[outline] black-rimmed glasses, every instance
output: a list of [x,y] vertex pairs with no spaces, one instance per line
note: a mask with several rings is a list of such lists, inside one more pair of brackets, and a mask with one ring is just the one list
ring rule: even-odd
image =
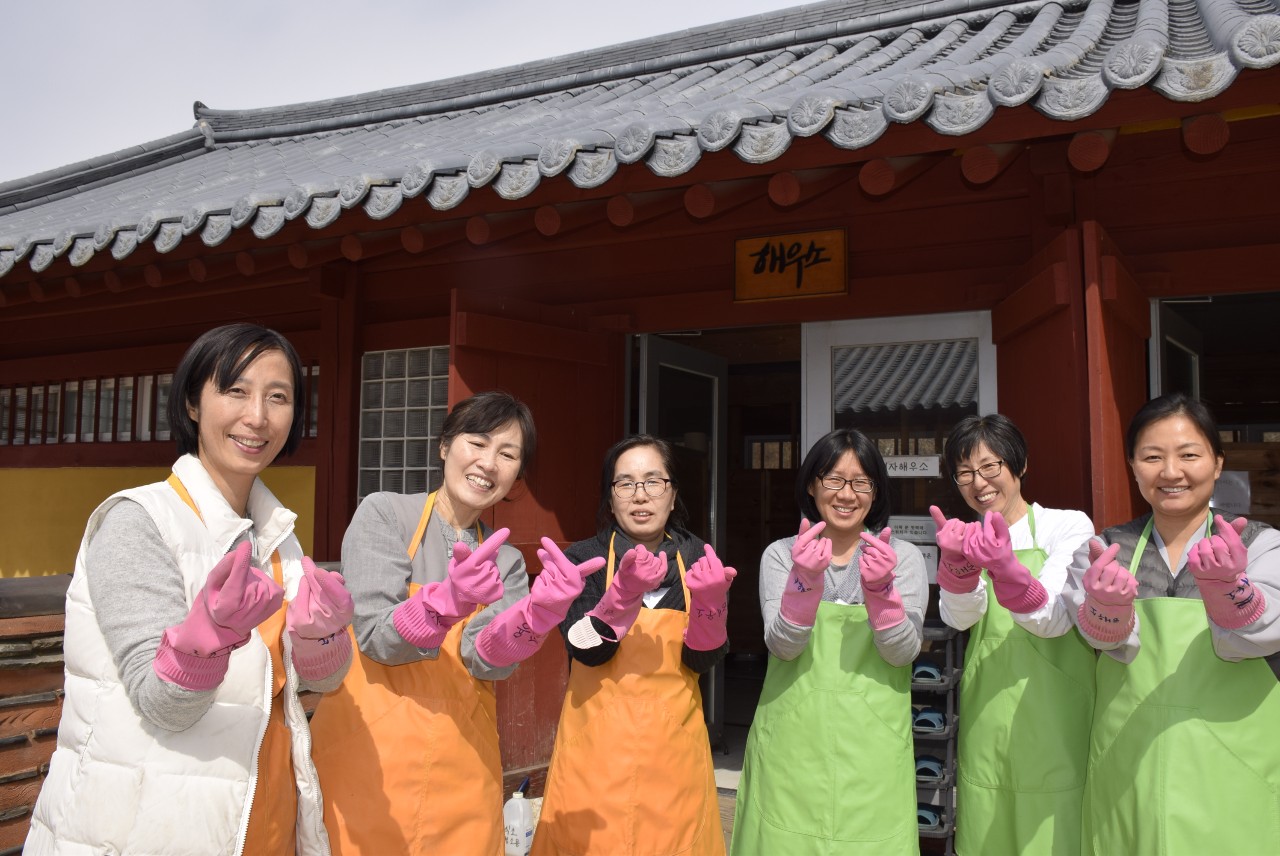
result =
[[653,478],[638,482],[627,480],[620,480],[612,483],[613,492],[618,498],[627,499],[634,497],[637,492],[642,489],[646,495],[652,498],[660,497],[666,493],[671,480],[664,478]]
[[979,475],[985,480],[992,480],[1000,474],[1005,463],[1002,459],[983,464],[975,470],[959,470],[954,473],[953,480],[956,484],[962,486],[970,484],[975,480],[975,474]]
[[847,479],[837,476],[829,475],[822,478],[820,482],[825,489],[833,491],[840,491],[847,483],[856,493],[872,493],[875,487],[874,482],[868,478],[862,477],[851,479]]

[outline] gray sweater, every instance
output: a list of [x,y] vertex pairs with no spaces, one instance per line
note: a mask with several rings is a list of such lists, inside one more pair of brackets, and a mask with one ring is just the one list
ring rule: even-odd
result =
[[[87,582],[102,633],[132,704],[142,718],[169,731],[183,731],[196,723],[212,705],[216,689],[193,692],[159,678],[152,666],[164,630],[185,620],[190,610],[180,569],[150,514],[139,503],[124,499],[108,509],[100,528],[90,542],[86,556]],[[308,682],[299,676],[299,689],[326,693],[338,688],[350,663],[324,680]],[[253,539],[253,529],[248,529],[240,541]]]
[[[342,571],[354,603],[353,627],[360,651],[373,660],[391,666],[438,658],[439,648],[420,649],[405,640],[393,626],[393,612],[408,596],[409,583],[426,584],[444,580],[457,534],[434,510],[413,561],[406,554],[429,495],[382,492],[369,495],[361,502],[345,534],[342,547]],[[501,547],[496,559],[505,589],[502,598],[479,613],[463,629],[460,654],[470,673],[480,680],[503,680],[515,670],[515,665],[497,668],[484,661],[474,649],[477,635],[497,614],[528,594],[529,582],[523,555],[510,544]],[[463,531],[460,538],[474,549],[477,545],[473,528]]]
[[[1267,658],[1272,661],[1280,650],[1280,532],[1262,523],[1251,520],[1241,537],[1248,551],[1246,572],[1250,580],[1263,594],[1266,604],[1263,614],[1252,623],[1234,630],[1222,628],[1206,618],[1215,652],[1226,661],[1237,661],[1247,658]],[[1177,570],[1170,570],[1166,549],[1154,526],[1137,568],[1138,598],[1173,597],[1200,599],[1199,589],[1186,565],[1190,550],[1205,536],[1203,527],[1187,543]],[[1094,539],[1105,547],[1115,542],[1123,545],[1115,560],[1128,569],[1142,531],[1151,515],[1147,514],[1125,524],[1107,529]],[[1090,564],[1089,545],[1087,541],[1076,552],[1062,596],[1072,617],[1076,618],[1085,598],[1083,578]],[[1079,628],[1084,639],[1093,647],[1124,663],[1131,663],[1140,651],[1140,621],[1136,621],[1127,639],[1112,643],[1105,643],[1095,639]],[[1280,676],[1280,661],[1270,663]],[[1227,521],[1233,520],[1237,515],[1222,514]]]
[[[894,572],[894,584],[902,599],[907,620],[886,630],[873,632],[874,643],[883,659],[891,665],[902,666],[911,663],[919,655],[923,637],[923,623],[928,595],[927,576],[922,555],[913,544],[891,537],[890,545],[899,557]],[[792,536],[771,543],[762,556],[760,572],[760,590],[766,646],[773,655],[785,660],[795,659],[807,646],[812,628],[792,623],[780,614],[781,600],[792,565],[791,549],[798,536]],[[823,601],[850,604],[863,604],[865,600],[861,585],[859,561],[862,548],[859,544],[849,564],[829,566],[824,575]]]

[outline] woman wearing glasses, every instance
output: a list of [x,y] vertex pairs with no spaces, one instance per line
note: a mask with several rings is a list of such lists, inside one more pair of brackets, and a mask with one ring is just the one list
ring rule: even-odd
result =
[[962,856],[999,853],[1038,854],[1079,854],[1080,819],[1093,697],[1094,654],[1076,632],[1061,594],[1074,551],[1094,534],[1093,524],[1083,512],[1045,508],[1021,496],[1029,456],[1024,436],[1007,416],[969,416],[956,425],[946,440],[943,463],[965,503],[980,519],[970,523],[946,518],[936,506],[930,510],[938,526],[940,613],[949,626],[970,631],[960,689],[961,726],[958,757],[956,852]]
[[1084,639],[1103,653],[1096,665],[1097,700],[1090,740],[1089,775],[1084,801],[1085,853],[1273,853],[1280,820],[1280,685],[1275,654],[1280,653],[1280,533],[1266,524],[1214,510],[1210,504],[1225,458],[1214,418],[1202,403],[1179,393],[1150,400],[1135,414],[1126,435],[1126,451],[1134,478],[1151,513],[1107,529],[1076,552],[1065,594]]
[[750,731],[738,797],[732,848],[735,855],[852,852],[911,855],[919,852],[910,703],[910,665],[921,649],[928,584],[923,560],[917,547],[890,536],[888,476],[881,454],[867,437],[854,429],[838,429],[821,438],[807,454],[796,477],[796,498],[803,515],[798,534],[770,544],[761,559],[760,588],[766,644],[771,654],[761,700]]
[[687,516],[675,479],[671,446],[659,438],[641,434],[622,440],[608,451],[602,468],[597,536],[570,546],[564,553],[571,562],[605,561],[605,572],[591,575],[561,624],[571,661],[570,676],[533,847],[533,854],[641,853],[724,854],[724,845],[708,737],[697,679],[727,653],[727,592],[736,572],[723,566],[710,546],[684,528]]

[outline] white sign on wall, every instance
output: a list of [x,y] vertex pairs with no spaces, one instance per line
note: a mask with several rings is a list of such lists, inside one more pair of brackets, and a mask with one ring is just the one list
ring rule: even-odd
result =
[[910,456],[896,455],[883,457],[890,477],[895,478],[918,477],[938,477],[940,473],[940,456],[936,455]]

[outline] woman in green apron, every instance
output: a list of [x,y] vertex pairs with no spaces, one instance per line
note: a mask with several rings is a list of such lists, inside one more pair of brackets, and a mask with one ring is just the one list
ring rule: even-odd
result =
[[917,854],[919,850],[910,701],[910,665],[921,648],[928,581],[921,553],[913,545],[890,536],[888,474],[880,453],[867,437],[854,429],[838,429],[821,438],[807,454],[797,475],[796,496],[803,516],[798,534],[770,544],[761,560],[760,593],[769,659],[766,679],[748,739],[737,803],[732,845],[734,856],[829,854]]
[[1021,492],[1029,461],[1024,435],[1007,416],[969,416],[954,427],[945,444],[944,464],[965,503],[980,519],[972,524],[946,518],[936,506],[930,509],[938,525],[940,613],[949,626],[970,631],[960,688],[960,718],[955,851],[962,856],[997,854],[1074,856],[1080,852],[1080,821],[1093,699],[1094,652],[1080,638],[1060,597],[1075,550],[1095,533],[1089,518],[1080,511],[1053,509],[1027,502]]
[[1253,854],[1277,851],[1280,829],[1280,687],[1270,662],[1280,647],[1280,534],[1268,525],[1212,510],[1210,502],[1225,459],[1217,428],[1206,406],[1179,393],[1148,401],[1131,420],[1125,447],[1137,485],[1152,513],[1107,530],[1076,553],[1065,595],[1084,639],[1104,653],[1097,664],[1097,687],[1083,815],[1084,852],[1094,854]]

